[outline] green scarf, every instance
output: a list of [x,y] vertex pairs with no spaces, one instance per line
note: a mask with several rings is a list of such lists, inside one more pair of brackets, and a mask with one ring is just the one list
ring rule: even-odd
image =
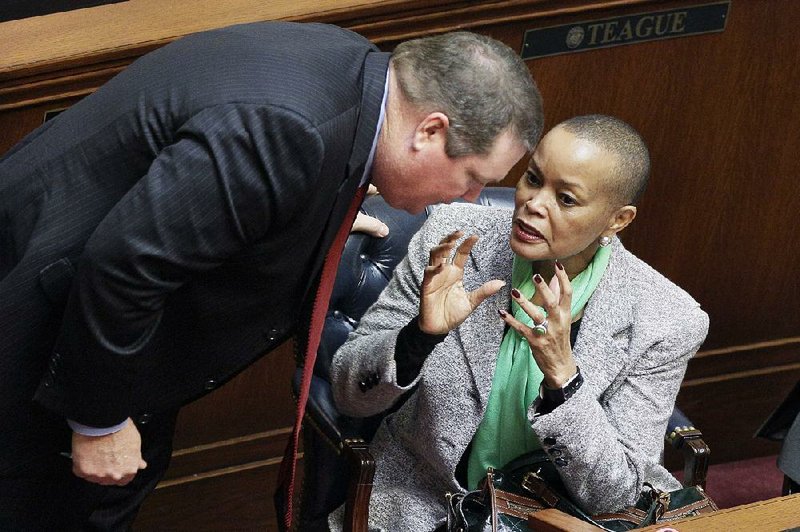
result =
[[[486,475],[487,467],[500,468],[517,456],[541,448],[540,444],[527,419],[528,408],[537,397],[543,376],[531,353],[529,344],[517,331],[509,326],[502,340],[485,415],[474,437],[468,464],[468,489],[476,489],[479,481]],[[589,265],[571,281],[573,292],[571,304],[571,314],[573,318],[581,312],[596,288],[606,269],[611,255],[611,246],[599,248]],[[528,300],[535,294],[535,284],[532,279],[532,262],[515,256],[513,262],[512,283]],[[532,327],[533,321],[512,298],[512,311],[515,319]]]

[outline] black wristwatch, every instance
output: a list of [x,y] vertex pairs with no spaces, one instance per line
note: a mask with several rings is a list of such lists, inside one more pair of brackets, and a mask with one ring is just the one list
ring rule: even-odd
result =
[[540,399],[548,406],[550,410],[562,404],[574,395],[584,382],[580,369],[576,367],[577,371],[562,387],[554,389],[549,388],[545,385],[543,380],[540,385],[539,394]]

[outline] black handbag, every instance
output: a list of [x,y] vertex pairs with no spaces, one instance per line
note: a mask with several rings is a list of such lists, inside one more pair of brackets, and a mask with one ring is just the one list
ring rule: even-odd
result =
[[585,512],[570,499],[558,473],[544,451],[540,450],[520,456],[500,469],[489,468],[486,477],[476,491],[447,495],[447,532],[523,532],[528,530],[527,520],[529,515],[544,509],[555,508],[608,531],[624,531],[710,512],[719,509],[701,487],[693,486],[669,492],[661,491],[647,484],[636,504],[617,512],[591,515]]

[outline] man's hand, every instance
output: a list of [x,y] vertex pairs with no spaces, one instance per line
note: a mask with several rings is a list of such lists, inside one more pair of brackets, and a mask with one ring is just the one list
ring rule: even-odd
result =
[[88,481],[102,485],[126,485],[133,479],[139,470],[148,466],[141,456],[141,440],[140,435],[133,421],[129,418],[126,425],[117,432],[103,436],[87,436],[73,432],[72,441],[72,449],[73,471],[75,475]]
[[356,217],[351,232],[362,232],[374,237],[383,238],[388,234],[389,230],[385,224],[376,218],[372,217],[361,212],[359,212]]

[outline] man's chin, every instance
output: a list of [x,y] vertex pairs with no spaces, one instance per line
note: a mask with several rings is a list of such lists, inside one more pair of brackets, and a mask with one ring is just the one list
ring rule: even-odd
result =
[[402,210],[410,214],[415,215],[419,214],[424,211],[427,205],[419,205],[414,202],[403,198],[399,198],[383,195],[383,198],[388,205],[396,209]]

